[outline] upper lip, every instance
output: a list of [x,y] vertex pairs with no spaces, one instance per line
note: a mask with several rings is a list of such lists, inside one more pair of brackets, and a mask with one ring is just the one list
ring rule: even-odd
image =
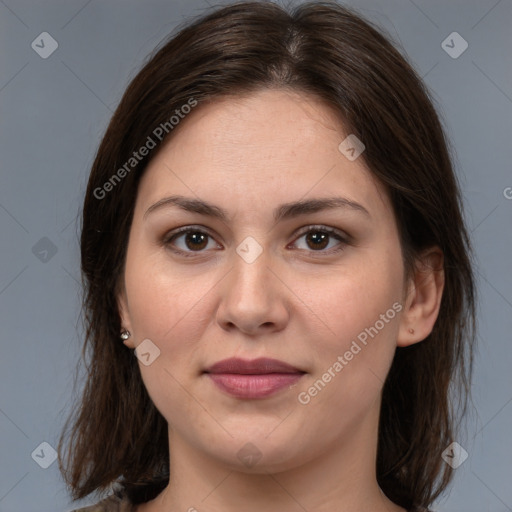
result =
[[238,358],[228,358],[220,361],[207,368],[205,371],[207,373],[226,374],[259,374],[282,373],[306,373],[301,370],[285,362],[269,358],[261,358],[250,360],[246,360]]

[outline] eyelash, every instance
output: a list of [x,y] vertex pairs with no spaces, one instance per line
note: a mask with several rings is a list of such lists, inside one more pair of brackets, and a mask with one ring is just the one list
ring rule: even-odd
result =
[[[341,242],[336,248],[327,250],[322,249],[316,251],[311,249],[309,252],[313,253],[314,257],[329,255],[343,251],[348,243],[347,236],[337,229],[325,226],[312,225],[314,226],[308,226],[308,229],[299,233],[294,241],[295,242],[303,236],[312,233],[321,233],[326,234],[336,239]],[[172,247],[172,243],[180,236],[192,233],[196,233],[203,234],[211,238],[214,237],[202,229],[191,226],[187,226],[178,229],[166,235],[163,240],[164,245],[169,247],[174,252],[185,257],[195,257],[205,251],[204,250],[196,251],[184,251]],[[318,255],[314,254],[316,253],[321,253]]]

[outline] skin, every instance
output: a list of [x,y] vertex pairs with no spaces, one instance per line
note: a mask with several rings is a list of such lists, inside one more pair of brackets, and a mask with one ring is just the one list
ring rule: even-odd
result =
[[[405,280],[399,236],[392,207],[384,187],[368,171],[362,157],[350,162],[337,148],[348,134],[332,110],[312,96],[281,90],[262,90],[242,97],[222,99],[200,106],[187,116],[149,165],[140,182],[129,239],[123,285],[118,301],[123,326],[133,334],[124,344],[133,349],[147,338],[161,351],[150,365],[138,364],[150,397],[169,424],[171,478],[168,487],[155,499],[137,507],[137,512],[217,511],[278,512],[387,512],[404,511],[384,496],[377,483],[375,469],[381,391],[397,346],[405,346],[425,340],[437,318],[444,280],[441,251],[435,247],[425,252],[416,274]],[[264,399],[238,399],[221,392],[202,371],[208,366],[227,357],[255,358],[272,356],[307,372],[298,383]],[[297,400],[347,351],[360,332],[373,325],[396,301],[403,307],[322,390],[305,405]],[[275,223],[271,212],[283,202],[341,196],[363,205],[370,215],[344,207],[307,214]],[[171,206],[159,208],[144,217],[146,210],[160,199],[177,194],[210,202],[228,211],[229,218],[226,222]],[[309,226],[337,228],[351,238],[346,244],[331,236],[325,246],[304,234]],[[235,250],[250,235],[263,250],[256,260],[249,264]],[[210,235],[203,244],[182,234],[171,243],[168,236],[181,225],[201,229]],[[247,442],[255,446],[261,457],[251,468],[236,455]],[[193,255],[187,258],[172,251],[172,246]]]

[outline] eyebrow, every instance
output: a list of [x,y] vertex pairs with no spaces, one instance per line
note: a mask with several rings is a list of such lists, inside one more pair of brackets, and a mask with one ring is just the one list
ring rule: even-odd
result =
[[[285,203],[275,208],[273,214],[275,222],[293,218],[305,214],[309,214],[327,210],[338,209],[343,209],[362,213],[367,217],[371,218],[369,211],[362,205],[346,198],[338,197],[316,198]],[[166,207],[177,206],[183,210],[218,219],[227,223],[229,219],[229,215],[227,211],[206,201],[179,195],[172,195],[174,196],[164,197],[149,207],[143,215],[143,220],[151,213]]]

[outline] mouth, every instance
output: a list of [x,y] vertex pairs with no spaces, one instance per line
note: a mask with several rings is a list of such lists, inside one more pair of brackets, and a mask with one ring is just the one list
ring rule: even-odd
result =
[[283,389],[294,385],[306,372],[284,362],[275,359],[263,358],[252,360],[245,360],[237,358],[230,358],[216,363],[208,368],[204,372],[221,391],[237,398],[249,399],[264,398],[274,394]]
[[218,362],[206,369],[204,373],[215,374],[229,374],[252,375],[272,374],[277,373],[285,374],[298,373],[305,373],[305,372],[287,363],[276,359],[266,358],[262,358],[251,360],[246,360],[238,358],[229,358]]

